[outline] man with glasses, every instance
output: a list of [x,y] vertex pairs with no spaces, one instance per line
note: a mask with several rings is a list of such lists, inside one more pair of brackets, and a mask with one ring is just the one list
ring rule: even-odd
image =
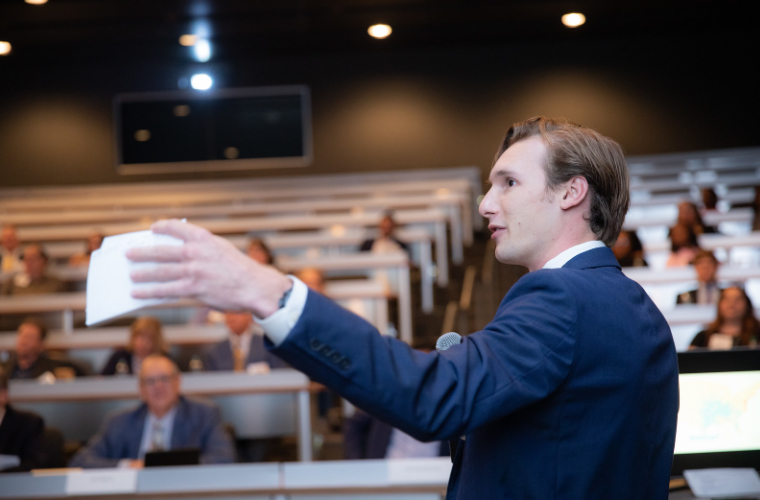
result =
[[139,375],[139,387],[142,404],[136,408],[120,412],[108,419],[99,433],[90,440],[86,447],[79,451],[71,461],[70,466],[90,468],[119,467],[142,468],[143,458],[147,452],[186,448],[199,448],[201,464],[234,462],[235,454],[232,439],[223,427],[219,410],[210,404],[186,398],[180,394],[180,373],[175,363],[163,355],[155,354],[146,357],[142,364]]

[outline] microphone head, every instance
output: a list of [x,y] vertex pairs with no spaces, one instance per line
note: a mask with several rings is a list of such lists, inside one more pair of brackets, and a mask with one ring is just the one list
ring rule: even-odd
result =
[[452,346],[462,343],[462,337],[458,333],[454,332],[449,332],[441,336],[440,336],[436,343],[436,350],[440,352],[446,350]]

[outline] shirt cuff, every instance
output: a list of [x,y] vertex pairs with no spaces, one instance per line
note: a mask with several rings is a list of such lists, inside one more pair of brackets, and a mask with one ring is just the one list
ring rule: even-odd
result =
[[275,346],[279,346],[287,337],[300,318],[306,303],[308,292],[308,288],[301,280],[291,275],[287,275],[293,282],[293,288],[285,306],[274,313],[267,318],[263,319],[254,316],[257,322],[262,328],[269,339]]

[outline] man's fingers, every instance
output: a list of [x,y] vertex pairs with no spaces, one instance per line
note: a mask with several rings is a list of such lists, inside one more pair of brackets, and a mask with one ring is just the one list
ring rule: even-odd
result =
[[187,270],[185,264],[162,264],[145,268],[132,270],[130,274],[132,281],[136,283],[153,282],[167,282],[181,279],[187,277]]
[[154,233],[161,234],[166,234],[182,240],[186,242],[199,240],[208,236],[209,232],[203,228],[187,223],[181,221],[177,219],[170,219],[166,220],[161,220],[152,224],[151,229]]
[[180,246],[155,246],[151,247],[141,247],[129,249],[126,253],[127,258],[135,262],[181,262],[184,258],[184,247]]
[[188,297],[194,295],[191,293],[191,280],[182,279],[184,280],[173,281],[168,283],[137,287],[132,289],[131,294],[132,297],[138,299],[164,298],[171,297]]

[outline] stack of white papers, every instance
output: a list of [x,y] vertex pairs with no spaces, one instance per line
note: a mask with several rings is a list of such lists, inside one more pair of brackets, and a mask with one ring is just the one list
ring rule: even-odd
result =
[[134,284],[129,277],[131,271],[142,266],[153,266],[153,263],[133,263],[126,258],[126,252],[129,248],[152,246],[180,246],[184,244],[182,240],[166,235],[158,235],[148,230],[118,235],[105,238],[100,249],[93,252],[90,261],[87,279],[86,322],[88,327],[149,306],[176,303],[177,299],[168,298],[162,299],[135,299],[130,296],[133,288],[143,286],[150,286],[151,284]]

